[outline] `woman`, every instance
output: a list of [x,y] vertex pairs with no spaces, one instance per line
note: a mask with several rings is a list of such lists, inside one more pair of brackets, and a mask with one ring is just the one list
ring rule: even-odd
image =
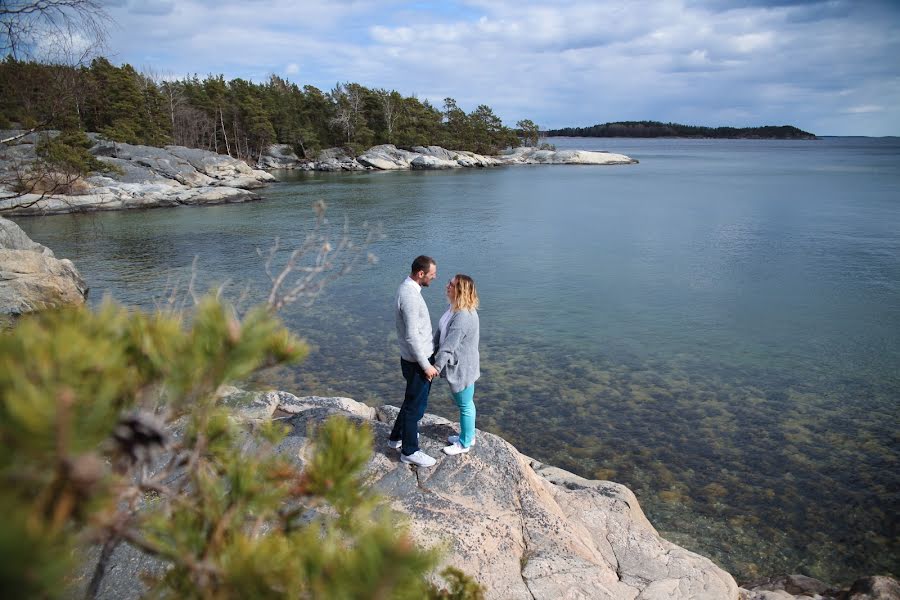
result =
[[475,426],[474,383],[480,377],[479,338],[479,318],[477,312],[479,301],[474,282],[468,275],[458,274],[447,284],[446,291],[450,306],[442,317],[434,334],[434,343],[437,348],[434,365],[441,377],[447,379],[455,402],[460,410],[460,435],[448,437],[449,446],[442,449],[445,454],[454,455],[468,452],[474,440]]

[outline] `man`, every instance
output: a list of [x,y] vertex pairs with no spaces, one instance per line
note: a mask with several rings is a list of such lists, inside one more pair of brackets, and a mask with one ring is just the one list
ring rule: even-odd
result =
[[435,459],[418,449],[418,422],[425,413],[432,379],[439,374],[430,361],[434,351],[430,317],[427,306],[421,294],[422,288],[429,286],[436,276],[436,262],[429,256],[419,256],[413,261],[410,274],[399,287],[396,302],[396,324],[401,353],[401,369],[406,382],[405,397],[388,442],[389,447],[401,449],[401,462],[428,468],[436,463]]

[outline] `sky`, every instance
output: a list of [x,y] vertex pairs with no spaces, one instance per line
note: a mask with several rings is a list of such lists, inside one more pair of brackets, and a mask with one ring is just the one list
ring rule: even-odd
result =
[[272,74],[328,92],[339,82],[356,82],[371,88],[387,88],[440,105],[450,96],[467,112],[487,103],[508,127],[527,117],[544,129],[627,120],[649,120],[711,126],[793,125],[819,135],[900,135],[900,0],[755,0],[589,1],[471,0],[415,1],[381,0],[103,0],[112,20],[107,55],[116,64],[127,63],[165,78],[214,74],[263,82]]

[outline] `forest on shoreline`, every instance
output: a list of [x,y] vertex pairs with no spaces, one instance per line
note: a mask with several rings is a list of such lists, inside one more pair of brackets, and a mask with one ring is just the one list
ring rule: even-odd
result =
[[599,124],[588,127],[570,127],[550,130],[544,133],[549,136],[578,137],[620,137],[643,138],[671,137],[692,138],[746,139],[816,139],[816,135],[790,125],[750,127],[745,128],[692,126],[674,123],[665,123],[654,121],[624,121]]
[[522,144],[537,145],[539,127],[529,120],[518,121],[515,129],[505,126],[489,106],[482,104],[467,114],[452,98],[445,98],[441,108],[412,96],[404,96],[394,90],[368,88],[357,83],[339,83],[328,92],[311,85],[301,86],[272,74],[263,84],[238,78],[227,81],[223,75],[192,76],[174,80],[138,70],[127,64],[117,67],[101,56],[84,66],[18,60],[8,55],[0,64],[0,128],[43,129],[94,131],[120,142],[158,146],[169,144],[205,149],[254,162],[270,144],[290,144],[300,157],[313,158],[322,148],[343,147],[357,154],[377,144],[392,144],[403,147],[436,145],[488,155]]

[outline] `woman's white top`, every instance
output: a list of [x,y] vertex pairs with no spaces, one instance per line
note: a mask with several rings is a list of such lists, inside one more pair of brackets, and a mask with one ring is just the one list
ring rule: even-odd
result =
[[452,308],[448,308],[446,312],[442,316],[439,323],[440,336],[439,345],[443,345],[446,338],[447,332],[447,325],[452,315]]

